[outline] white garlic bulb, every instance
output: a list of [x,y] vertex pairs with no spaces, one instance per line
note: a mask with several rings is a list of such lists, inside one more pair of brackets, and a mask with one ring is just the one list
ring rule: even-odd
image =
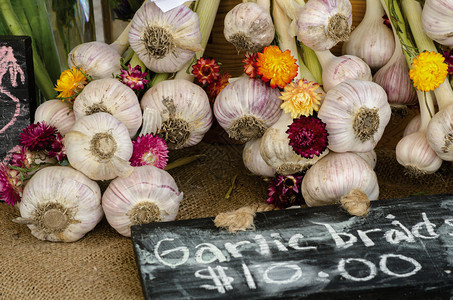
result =
[[453,0],[425,0],[423,8],[421,17],[422,23],[423,28],[427,36],[439,43],[439,44],[451,47],[453,47]]
[[66,135],[64,141],[67,157],[71,166],[83,173],[93,180],[109,180],[118,176],[125,177],[129,175],[133,169],[129,162],[132,155],[133,147],[128,131],[125,125],[108,113],[103,112],[99,112],[91,115],[81,117]]
[[94,80],[104,78],[110,78],[119,74],[120,74],[121,66],[120,62],[121,56],[114,47],[102,42],[93,41],[91,42],[80,44],[73,48],[68,55],[68,63],[69,67],[77,67],[81,69]]
[[265,47],[270,45],[274,38],[275,31],[272,19],[269,12],[259,5],[252,2],[245,2],[237,5],[226,14],[224,21],[224,35],[226,40],[234,45],[239,53],[240,51],[251,52],[256,52],[260,51]]
[[395,39],[392,30],[384,24],[383,16],[386,14],[379,0],[366,0],[366,9],[364,17],[357,27],[352,31],[348,40],[344,42],[342,49],[342,53],[345,54],[357,56],[367,63],[373,71],[376,71],[387,63],[393,54],[395,47]]
[[256,175],[268,177],[273,177],[275,174],[275,169],[269,166],[263,159],[260,153],[260,149],[262,138],[257,138],[259,139],[254,139],[247,142],[244,147],[242,156],[245,167],[251,172]]
[[390,106],[387,101],[387,96],[383,88],[371,81],[355,80],[349,80],[339,84],[329,91],[326,95],[317,116],[326,124],[328,134],[328,145],[329,149],[335,152],[363,152],[372,151],[382,136],[385,128],[389,121],[391,116],[391,111]]
[[301,8],[296,16],[297,34],[297,38],[305,45],[316,51],[328,50],[341,41],[346,41],[349,37],[351,31],[352,21],[352,7],[349,0],[332,0],[328,1],[322,0],[310,0]]
[[280,109],[281,101],[279,98],[281,91],[272,88],[259,79],[252,79],[248,77],[242,77],[230,83],[220,92],[215,101],[213,109],[215,117],[219,124],[229,135],[229,137],[244,143],[249,140],[261,137],[268,128],[277,121],[283,111]]
[[52,99],[44,102],[39,105],[36,110],[34,116],[34,123],[42,122],[43,121],[50,125],[54,126],[58,130],[60,134],[64,136],[71,129],[75,122],[75,118],[74,113],[72,106],[69,102],[65,102],[57,99]]
[[363,60],[356,56],[350,55],[343,55],[338,57],[332,54],[328,49],[324,51],[315,51],[316,54],[322,67],[322,79],[324,91],[328,91],[340,83],[349,80],[363,80],[372,81],[372,76],[371,69]]
[[39,170],[30,180],[27,184],[24,189],[22,200],[19,207],[21,216],[17,221],[28,224],[32,234],[39,239],[51,241],[73,242],[78,240],[95,227],[100,221],[104,215],[101,205],[101,194],[99,186],[93,181],[80,172],[70,167],[58,166],[51,166]]
[[212,125],[212,113],[207,94],[201,87],[189,81],[182,79],[174,79],[159,82],[147,91],[143,96],[140,103],[143,110],[148,112],[154,116],[149,124],[142,124],[150,127],[142,129],[142,133],[151,133],[161,135],[166,141],[170,149],[179,149],[195,145],[201,141],[204,135]]
[[446,161],[453,161],[453,103],[438,111],[433,117],[430,121],[427,128],[426,135],[428,142],[431,147],[436,153],[440,158]]
[[289,175],[301,172],[317,162],[321,158],[327,154],[330,150],[326,149],[318,156],[315,156],[311,159],[303,157],[295,152],[290,144],[289,136],[286,132],[293,121],[292,116],[288,113],[283,113],[278,121],[272,125],[269,129],[267,129],[262,138],[260,149],[261,156],[268,165],[275,169],[278,174],[283,175]]
[[107,188],[102,197],[102,207],[109,224],[122,235],[129,237],[131,236],[131,226],[154,222],[173,221],[176,217],[179,209],[179,205],[183,198],[183,193],[178,191],[178,188],[173,178],[169,173],[165,171],[150,165],[145,165],[140,167],[135,167],[133,172],[127,178],[117,178],[112,181]]
[[94,80],[87,84],[80,94],[78,95],[73,107],[76,120],[77,120],[83,116],[99,112],[105,112],[110,114],[123,123],[127,127],[130,137],[132,137],[137,133],[142,121],[142,114],[138,98],[132,89],[118,80],[111,78],[106,78],[104,79]]
[[376,165],[377,161],[377,155],[375,151],[373,150],[366,152],[356,152],[357,156],[358,155],[366,161],[372,169],[374,169]]
[[366,194],[370,200],[377,200],[379,195],[379,188],[376,174],[366,161],[354,153],[339,153],[331,152],[321,159],[308,170],[303,179],[302,184],[302,194],[305,201],[308,206],[320,206],[338,203],[343,195],[347,195],[353,188],[358,188]]
[[418,114],[412,118],[406,126],[404,131],[403,133],[403,137],[415,132],[419,131],[421,123],[421,114]]
[[183,4],[164,13],[154,2],[148,1],[136,12],[131,22],[131,27],[129,33],[129,42],[131,47],[147,68],[157,73],[170,73],[179,71],[183,66],[193,58],[195,52],[202,50],[200,43],[201,41],[201,35],[198,15]]

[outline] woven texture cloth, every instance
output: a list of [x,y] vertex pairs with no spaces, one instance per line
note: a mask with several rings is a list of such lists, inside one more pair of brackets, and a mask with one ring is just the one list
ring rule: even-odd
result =
[[[109,226],[105,219],[82,239],[73,243],[54,243],[41,241],[33,237],[26,226],[13,223],[12,219],[19,216],[18,209],[0,203],[0,299],[143,299],[143,297],[135,261],[131,240],[121,236]],[[213,217],[220,213],[232,210],[255,203],[263,203],[266,198],[267,184],[261,177],[252,175],[244,167],[242,161],[242,146],[228,144],[218,145],[202,143],[188,149],[171,152],[171,160],[196,154],[206,155],[191,163],[170,171],[184,195],[179,212],[178,219],[188,219],[204,217]],[[375,169],[379,180],[381,199],[398,198],[420,193],[428,194],[453,193],[453,168],[451,163],[444,163],[441,169],[435,174],[417,178],[412,178],[406,175],[403,167],[396,162],[394,151],[377,149],[378,161]],[[232,185],[234,177],[235,185],[228,199],[224,198]]]

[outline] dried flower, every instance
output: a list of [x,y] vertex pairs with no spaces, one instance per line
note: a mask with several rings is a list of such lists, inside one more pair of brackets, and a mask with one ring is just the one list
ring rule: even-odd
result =
[[258,57],[256,53],[253,53],[249,54],[245,54],[245,59],[241,60],[244,64],[244,73],[250,77],[251,78],[255,78],[257,75],[256,69],[256,65],[257,59]]
[[448,66],[448,74],[453,75],[453,49],[449,50],[451,51],[444,51],[444,54],[445,62]]
[[295,205],[299,205],[303,203],[303,198],[301,192],[301,185],[303,177],[303,174],[296,174],[292,175],[276,175],[270,182],[268,189],[268,198],[266,202],[280,208],[286,208]]
[[383,24],[387,26],[390,29],[392,29],[392,25],[390,20],[386,14],[385,13],[383,17],[382,15],[383,23]]
[[296,83],[292,82],[284,88],[284,92],[281,92],[280,100],[281,99],[285,101],[281,104],[281,108],[284,109],[285,113],[291,113],[291,118],[297,118],[301,116],[301,115],[308,116],[313,114],[313,110],[318,111],[320,103],[322,97],[322,93],[315,91],[319,88],[319,84],[303,79],[301,80],[297,80]]
[[429,52],[424,52],[420,53],[417,57],[413,59],[413,67],[410,69],[409,74],[410,77],[413,81],[414,87],[421,91],[431,91],[437,88],[445,79],[448,74],[448,65],[444,62],[445,58],[440,54],[433,51]]
[[12,154],[10,165],[15,167],[24,168],[30,168],[34,162],[34,156],[35,156],[27,147],[23,146],[19,146],[19,150],[13,153]]
[[168,153],[168,147],[164,140],[158,136],[154,136],[151,134],[140,135],[135,141],[132,141],[133,145],[133,152],[132,156],[130,160],[132,166],[152,165],[160,169],[164,169],[167,163]]
[[146,72],[141,73],[141,66],[137,65],[133,69],[129,63],[128,67],[128,70],[126,70],[122,69],[120,75],[121,81],[129,87],[134,90],[143,90],[148,82],[150,82],[144,77],[146,77],[148,73]]
[[56,98],[60,98],[64,101],[65,100],[71,101],[74,97],[78,95],[88,82],[87,77],[83,74],[86,73],[78,68],[72,67],[72,69],[63,71],[61,75],[57,82],[55,90],[61,93]]
[[294,120],[286,132],[288,135],[290,141],[289,143],[293,148],[296,153],[306,158],[313,158],[315,155],[318,156],[326,149],[328,143],[327,138],[328,134],[325,128],[326,124],[322,122],[319,118],[311,116],[310,117],[302,116],[299,118]]
[[48,153],[48,157],[55,158],[60,162],[64,161],[66,158],[66,152],[65,147],[63,141],[64,138],[58,131],[54,140],[51,144],[50,149]]
[[258,56],[256,64],[257,68],[257,74],[262,76],[261,79],[265,82],[270,81],[270,86],[273,88],[278,87],[282,88],[289,84],[297,74],[298,70],[298,66],[296,63],[297,60],[291,56],[290,50],[281,51],[278,46],[269,46],[264,48],[263,53],[257,53]]
[[214,59],[207,59],[201,58],[199,59],[198,59],[196,64],[193,65],[193,68],[192,73],[195,77],[198,82],[203,85],[208,84],[210,84],[214,82],[218,79],[220,75],[219,72],[220,68],[219,66]]
[[20,201],[23,189],[22,182],[18,176],[19,172],[15,170],[9,168],[9,167],[2,163],[0,166],[0,199],[6,203],[12,205],[14,205]]
[[222,75],[215,81],[207,86],[206,89],[207,94],[211,103],[213,103],[220,92],[224,88],[229,84],[229,78],[231,78],[231,75],[227,73],[222,73]]
[[23,130],[19,138],[22,145],[28,147],[31,151],[35,151],[50,150],[51,146],[55,139],[57,131],[55,127],[48,124],[44,122],[39,122],[35,124],[30,124],[25,128]]

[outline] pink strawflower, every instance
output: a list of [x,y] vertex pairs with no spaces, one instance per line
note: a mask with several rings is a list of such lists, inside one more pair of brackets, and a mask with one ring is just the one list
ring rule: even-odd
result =
[[218,79],[220,75],[219,73],[220,69],[220,67],[216,62],[214,59],[207,59],[201,58],[197,60],[197,63],[192,66],[192,73],[195,77],[198,82],[203,85],[212,83]]
[[66,159],[66,155],[65,148],[63,141],[64,137],[58,132],[57,131],[56,137],[52,144],[48,153],[49,158],[55,158],[60,162]]
[[448,74],[453,75],[453,49],[452,49],[448,52],[449,51],[444,51],[445,62],[448,66]]
[[301,185],[303,177],[303,174],[296,174],[292,175],[276,175],[270,182],[268,189],[268,198],[266,202],[275,206],[283,209],[295,205],[300,205],[304,203],[303,198],[301,192]]
[[11,169],[7,166],[3,164],[0,164],[0,199],[6,203],[11,205],[15,205],[16,203],[20,202],[23,188],[22,182],[18,176],[19,172],[15,170]]
[[133,152],[132,156],[130,160],[132,166],[152,165],[163,170],[167,164],[168,156],[168,147],[165,141],[161,138],[157,136],[153,136],[152,134],[146,134],[138,137],[133,143]]
[[36,151],[49,150],[51,145],[55,139],[55,136],[57,131],[55,127],[47,124],[44,122],[39,122],[35,124],[30,124],[25,128],[23,130],[19,138],[22,145],[29,148],[32,151]]
[[148,82],[149,82],[145,77],[147,76],[147,72],[141,72],[141,68],[139,65],[135,66],[132,70],[131,65],[128,65],[128,69],[127,71],[122,69],[120,75],[121,81],[129,87],[134,90],[143,90]]
[[12,153],[12,156],[10,164],[11,166],[23,168],[27,169],[31,167],[34,162],[35,157],[34,153],[30,151],[27,147],[23,146],[19,146],[19,150],[16,152]]
[[326,124],[322,122],[319,118],[311,116],[307,117],[302,115],[299,119],[294,119],[287,132],[290,141],[289,143],[296,153],[306,158],[313,158],[315,155],[318,156],[326,149],[328,143],[327,138],[328,134],[325,128]]

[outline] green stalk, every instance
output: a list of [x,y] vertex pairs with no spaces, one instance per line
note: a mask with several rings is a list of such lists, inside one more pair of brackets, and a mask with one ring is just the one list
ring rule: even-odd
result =
[[[41,59],[37,53],[36,49],[33,45],[33,60],[35,79],[37,85],[41,91],[43,95],[47,100],[55,98],[56,93],[53,88],[53,84]],[[0,0],[0,11],[5,21],[6,25],[9,30],[10,34],[14,35],[21,36],[27,35],[19,22],[17,17],[9,0]]]
[[306,67],[311,73],[313,75],[314,79],[318,84],[322,85],[322,68],[320,63],[314,50],[300,42],[299,44],[302,51],[302,58],[305,63]]

